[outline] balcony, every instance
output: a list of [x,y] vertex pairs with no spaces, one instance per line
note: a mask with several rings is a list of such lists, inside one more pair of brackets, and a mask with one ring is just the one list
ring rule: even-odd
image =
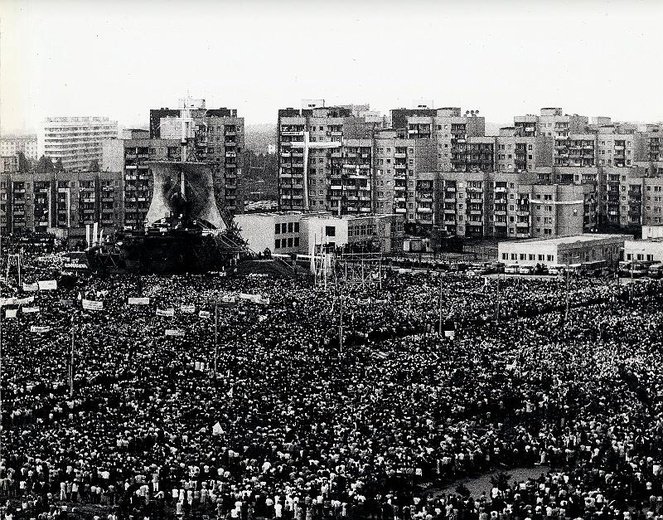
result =
[[394,212],[400,214],[405,214],[407,212],[406,208],[396,208],[395,207]]
[[394,156],[395,159],[405,159],[407,156],[407,154],[405,153],[395,153]]
[[417,207],[416,211],[419,213],[429,214],[432,213],[432,208],[423,206],[425,207]]

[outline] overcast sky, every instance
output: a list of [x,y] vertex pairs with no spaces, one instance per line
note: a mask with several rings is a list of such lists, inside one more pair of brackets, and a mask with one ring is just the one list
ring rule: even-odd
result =
[[2,133],[35,130],[45,115],[107,115],[125,126],[147,126],[150,107],[174,106],[186,94],[207,99],[207,107],[235,107],[248,123],[275,123],[278,107],[299,106],[301,98],[324,98],[328,104],[365,103],[384,113],[393,107],[412,106],[417,100],[432,100],[437,105],[477,109],[492,123],[510,123],[514,114],[537,113],[542,106],[560,106],[568,113],[611,116],[616,120],[663,121],[662,83],[663,1],[588,1],[412,0],[390,1],[350,0],[263,0],[160,0],[0,0],[1,33],[0,122]]

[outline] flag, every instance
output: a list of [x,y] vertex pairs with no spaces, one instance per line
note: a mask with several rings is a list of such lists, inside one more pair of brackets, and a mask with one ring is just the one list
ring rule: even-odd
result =
[[88,310],[93,310],[97,311],[103,309],[103,302],[101,301],[90,300],[86,299],[82,299],[82,305],[83,309]]

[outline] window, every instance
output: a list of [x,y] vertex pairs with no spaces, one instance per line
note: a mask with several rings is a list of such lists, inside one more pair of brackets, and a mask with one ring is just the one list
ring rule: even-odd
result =
[[504,260],[508,260],[508,255],[507,253],[503,253],[502,255],[502,259]]
[[325,231],[325,236],[330,237],[335,237],[335,227],[333,226],[326,226]]
[[294,245],[295,247],[299,247],[299,239],[300,241],[299,237],[295,237],[294,240]]
[[293,247],[293,238],[291,237],[287,239],[288,247]]
[[293,223],[291,222],[289,223],[288,224],[288,233],[293,233],[294,227]]
[[297,233],[299,232],[299,222],[295,222],[294,225],[294,232]]
[[275,249],[279,249],[280,247],[280,243],[281,243],[280,239],[276,239],[275,242]]
[[287,228],[287,224],[286,223],[282,223],[281,226],[281,233],[286,233]]
[[275,234],[279,234],[280,232],[280,224],[276,223],[278,224],[275,224]]

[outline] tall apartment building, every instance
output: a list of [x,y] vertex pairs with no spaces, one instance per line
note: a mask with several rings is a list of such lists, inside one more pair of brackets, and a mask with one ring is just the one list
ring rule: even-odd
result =
[[435,152],[435,141],[430,138],[405,138],[402,133],[394,130],[383,130],[375,134],[374,142],[375,164],[375,172],[374,209],[376,213],[385,214],[395,213],[404,215],[406,224],[415,224],[425,212],[417,212],[416,189],[416,180],[420,173],[433,171],[436,165]]
[[102,144],[104,140],[117,137],[118,133],[117,122],[111,121],[105,117],[51,117],[44,120],[38,136],[38,156],[44,155],[54,161],[61,160],[65,171],[84,171],[88,170],[92,162],[96,160],[102,168]]
[[[182,134],[182,125],[191,125],[195,133],[194,156],[188,159],[210,163],[213,168],[214,187],[217,206],[231,214],[242,211],[242,202],[239,198],[240,193],[238,189],[242,173],[242,152],[245,143],[244,118],[237,115],[237,110],[226,108],[208,109],[204,99],[187,99],[179,101],[182,108],[178,109],[163,108],[150,110],[150,137],[154,139],[180,139]],[[188,113],[188,121],[185,117],[185,109]]]
[[538,168],[552,166],[552,148],[553,138],[541,135],[522,135],[515,126],[501,128],[495,140],[495,171],[502,172],[515,172],[534,171]]
[[0,138],[0,156],[12,156],[16,155],[21,151],[27,159],[35,161],[38,159],[38,140],[36,135],[27,135],[25,136],[7,136]]
[[56,173],[14,173],[0,176],[0,203],[2,232],[19,234],[28,231],[61,233],[63,236],[84,237],[85,225],[97,222],[108,232],[121,226],[121,215],[122,203],[121,180],[116,174],[108,172],[60,172]]
[[126,139],[115,139],[104,142],[103,148],[104,166],[106,171],[114,173],[121,181],[117,187],[121,191],[123,203],[119,217],[124,228],[141,229],[144,225],[152,196],[153,180],[150,170],[149,161],[172,160],[180,160],[181,144],[179,139],[149,139],[146,131],[134,130],[125,135]]
[[[287,108],[278,111],[279,205],[282,210],[329,210],[344,213],[359,211],[367,206],[359,191],[371,192],[371,187],[365,174],[371,171],[372,167],[368,140],[372,139],[373,132],[383,126],[382,118],[369,111],[367,106],[350,105],[325,107],[324,100],[303,100],[301,109]],[[343,150],[344,140],[353,140],[347,144],[347,150]],[[344,178],[347,182],[341,183]]]
[[596,228],[596,193],[591,185],[539,184],[535,173],[530,172],[514,173],[488,172],[438,172],[437,187],[434,204],[437,208],[437,222],[448,234],[465,237],[527,238],[541,236],[560,236],[580,233]]
[[466,111],[464,116],[458,106],[434,109],[395,109],[391,111],[393,129],[406,131],[407,138],[422,139],[435,139],[437,148],[437,169],[443,171],[454,171],[456,167],[464,171],[470,171],[487,167],[487,148],[481,144],[489,144],[478,140],[468,145],[468,138],[480,138],[485,136],[485,118],[478,115],[478,111]]
[[571,134],[578,134],[585,133],[589,124],[589,118],[575,114],[573,115],[564,114],[562,108],[555,107],[553,108],[542,108],[539,115],[514,116],[514,126],[518,134],[524,137],[532,137],[540,135],[551,137],[555,139],[560,138],[567,137]]

